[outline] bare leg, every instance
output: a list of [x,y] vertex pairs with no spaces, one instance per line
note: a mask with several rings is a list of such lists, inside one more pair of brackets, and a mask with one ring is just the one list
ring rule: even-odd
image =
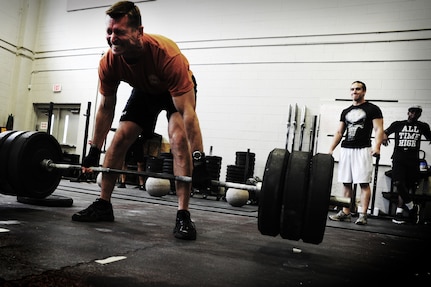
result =
[[361,199],[362,213],[365,214],[367,213],[368,208],[370,201],[371,193],[371,189],[369,184],[367,183],[362,183],[360,184],[361,188]]
[[[140,173],[141,172],[145,171],[145,166],[143,162],[137,162],[137,169]],[[144,186],[146,181],[146,177],[144,176],[140,176],[138,177],[139,179],[139,186]]]
[[[123,185],[126,181],[126,174],[121,174],[120,177],[120,183],[123,183]],[[125,162],[124,161],[122,169],[125,170],[127,169],[127,166]]]
[[[350,198],[352,194],[352,184],[350,183],[343,183],[343,187],[344,197]],[[343,207],[343,212],[346,214],[350,214],[350,208],[348,207]]]
[[401,181],[395,181],[393,184],[396,193],[397,191],[398,195],[398,202],[397,206],[398,208],[402,208],[404,204],[410,202],[409,191],[405,183]]
[[[141,128],[136,124],[132,122],[121,122],[120,123],[112,141],[105,155],[103,167],[107,167],[115,169],[121,169],[123,166],[126,153],[130,146],[134,142],[141,131]],[[110,201],[111,197],[118,175],[108,173],[104,173],[102,177],[101,190],[100,198],[107,201]]]
[[[173,113],[169,121],[168,129],[171,149],[173,156],[173,162],[174,164],[173,169],[175,175],[181,175],[190,176],[192,171],[192,162],[190,149],[188,143],[184,126],[183,121],[179,113]],[[176,192],[178,199],[178,210],[188,210],[191,192],[191,183],[182,182],[176,181]]]

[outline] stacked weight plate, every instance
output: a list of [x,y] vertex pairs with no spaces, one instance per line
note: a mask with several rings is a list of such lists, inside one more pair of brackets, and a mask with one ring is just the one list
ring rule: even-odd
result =
[[54,137],[46,133],[31,131],[8,131],[0,134],[0,192],[5,194],[36,198],[44,198],[50,195],[57,187],[61,179],[61,170],[49,171],[41,166],[42,160],[48,158],[59,163],[62,159],[62,151],[60,145]]
[[[168,152],[166,153],[162,153],[158,156],[163,160],[162,165],[162,172],[165,173],[174,175],[173,166],[173,157],[172,153]],[[172,193],[175,193],[176,189],[174,180],[170,180],[170,189]]]
[[306,243],[320,244],[323,239],[330,197],[332,182],[334,162],[332,155],[326,154],[317,154],[313,156],[309,152],[295,151],[291,153],[284,149],[274,149],[267,158],[261,191],[259,195],[258,228],[261,233],[265,235],[275,236],[280,235],[283,239],[296,240],[302,239]]
[[[206,156],[206,166],[212,180],[217,180],[217,182],[220,178],[220,174],[222,162],[222,157],[216,156]],[[203,196],[205,197],[208,195],[215,195],[217,200],[221,199],[220,187],[218,186],[211,186],[205,191],[203,191]]]
[[255,153],[254,153],[247,151],[248,152],[237,151],[236,154],[235,165],[238,166],[242,166],[244,171],[243,177],[245,178],[244,183],[248,178],[252,178],[254,174],[255,160]]

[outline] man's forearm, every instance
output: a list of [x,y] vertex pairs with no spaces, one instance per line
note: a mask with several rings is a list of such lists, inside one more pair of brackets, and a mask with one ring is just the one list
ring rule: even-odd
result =
[[101,104],[97,112],[96,116],[94,133],[93,134],[92,145],[96,146],[97,148],[101,149],[102,146],[111,127],[113,122],[114,114],[111,109]]

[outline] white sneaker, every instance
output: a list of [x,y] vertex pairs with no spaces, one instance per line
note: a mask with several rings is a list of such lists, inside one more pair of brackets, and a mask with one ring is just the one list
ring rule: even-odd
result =
[[345,214],[341,209],[337,214],[329,216],[329,219],[335,221],[342,221],[351,222],[351,214]]
[[367,214],[363,214],[361,213],[360,212],[359,217],[355,222],[355,224],[360,225],[366,225],[367,223]]

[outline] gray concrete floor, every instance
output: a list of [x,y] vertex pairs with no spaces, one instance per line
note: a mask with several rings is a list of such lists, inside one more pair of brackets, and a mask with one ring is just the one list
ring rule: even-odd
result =
[[[340,283],[349,286],[397,286],[404,281],[410,286],[431,286],[431,225],[395,225],[386,217],[370,218],[367,226],[357,226],[353,223],[341,223],[328,221],[323,242],[317,245],[261,235],[257,228],[257,206],[232,207],[226,202],[210,196],[205,199],[200,195],[194,195],[190,209],[198,230],[197,241],[183,241],[175,239],[172,234],[176,211],[176,196],[171,194],[157,199],[132,186],[115,190],[113,202],[116,221],[112,223],[80,223],[71,221],[71,214],[88,206],[98,196],[98,186],[94,183],[79,183],[63,180],[53,195],[70,197],[74,201],[72,207],[51,207],[19,203],[14,196],[0,194],[0,267],[0,286],[234,286],[335,286]],[[121,255],[122,260],[101,264],[96,261]]]

